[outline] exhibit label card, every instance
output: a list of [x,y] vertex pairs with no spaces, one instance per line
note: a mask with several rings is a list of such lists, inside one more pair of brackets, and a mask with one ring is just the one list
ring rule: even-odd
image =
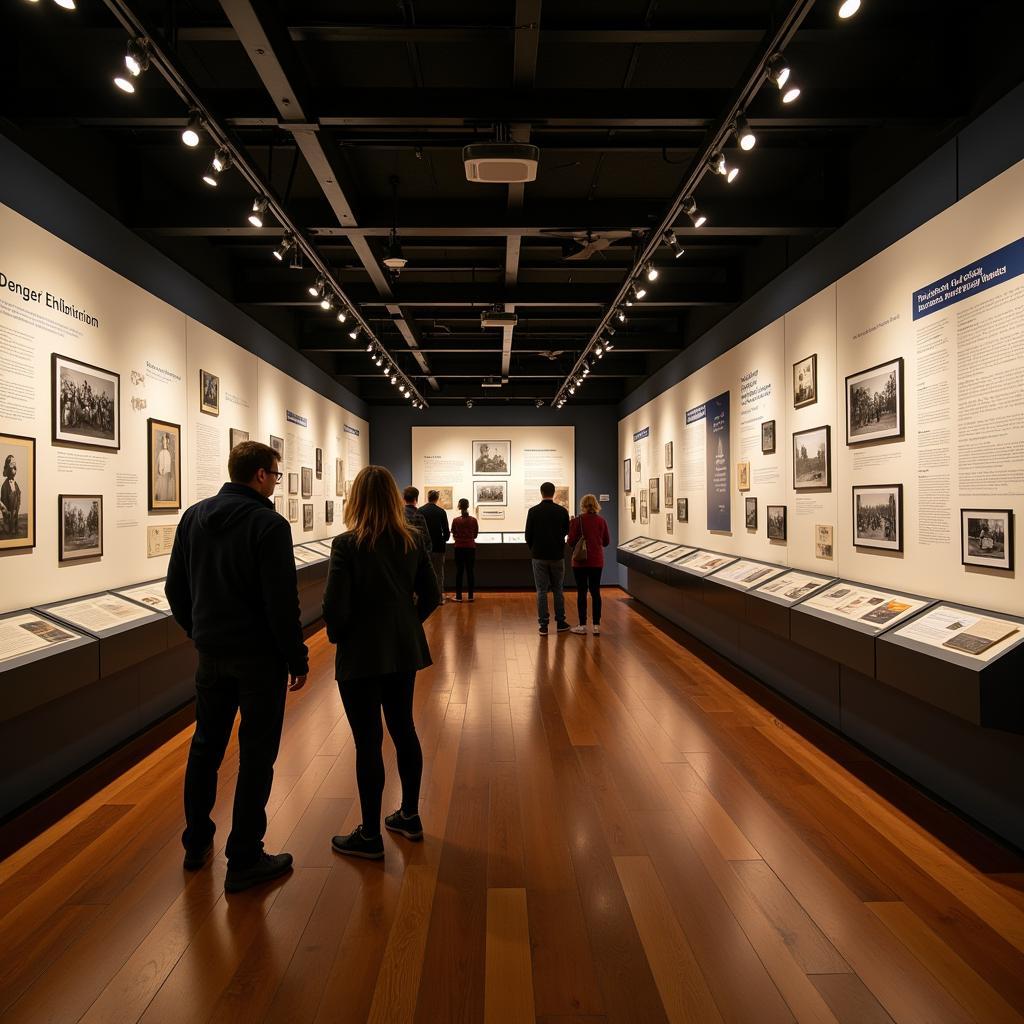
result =
[[160,611],[170,613],[170,606],[164,591],[164,581],[137,587],[121,591],[121,595]]
[[78,639],[79,635],[37,615],[27,613],[0,620],[0,663],[35,651],[58,646],[71,640]]
[[1020,640],[1022,631],[1020,624],[1012,621],[973,613],[944,605],[940,605],[896,631],[896,635],[924,643],[937,648],[944,648],[970,655],[980,661],[989,661]]
[[113,594],[108,594],[93,598],[83,599],[53,606],[48,611],[82,628],[94,631],[101,631],[133,621],[146,618],[153,614],[152,610]]
[[176,524],[166,526],[147,526],[147,557],[156,557],[171,554],[176,528]]

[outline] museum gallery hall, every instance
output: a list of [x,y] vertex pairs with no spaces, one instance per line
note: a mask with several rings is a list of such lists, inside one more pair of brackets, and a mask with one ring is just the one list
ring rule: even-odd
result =
[[1024,1024],[1024,585],[1017,549],[1024,491],[1024,7],[931,0],[347,0],[2,0],[0,21],[0,1023],[613,1024]]

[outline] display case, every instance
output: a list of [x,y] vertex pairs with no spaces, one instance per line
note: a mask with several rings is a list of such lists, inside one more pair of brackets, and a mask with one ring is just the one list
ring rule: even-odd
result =
[[752,559],[740,558],[720,568],[705,576],[704,598],[707,603],[719,611],[741,620],[745,618],[746,594],[759,585],[785,572],[785,567]]
[[790,639],[790,610],[798,603],[836,582],[835,577],[798,570],[788,570],[760,584],[746,593],[744,612],[747,622],[755,627],[785,639]]

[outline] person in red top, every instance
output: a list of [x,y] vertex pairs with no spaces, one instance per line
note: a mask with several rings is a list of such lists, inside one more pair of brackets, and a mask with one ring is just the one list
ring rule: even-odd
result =
[[463,582],[465,576],[467,584],[467,593],[468,601],[474,601],[476,538],[479,531],[477,519],[468,514],[469,504],[467,499],[463,498],[458,501],[459,515],[453,518],[451,525],[451,535],[454,540],[454,553],[456,569],[456,602],[462,602]]
[[[602,605],[600,590],[600,583],[604,562],[604,548],[610,544],[610,536],[606,520],[600,514],[600,506],[594,494],[586,494],[581,498],[581,514],[571,520],[568,541],[569,546],[573,549],[573,570],[577,586],[577,605],[579,624],[570,630],[576,634],[585,634],[587,618],[587,591],[591,595],[594,635],[599,635]],[[582,537],[585,541],[586,551],[585,557],[577,557],[576,546]]]

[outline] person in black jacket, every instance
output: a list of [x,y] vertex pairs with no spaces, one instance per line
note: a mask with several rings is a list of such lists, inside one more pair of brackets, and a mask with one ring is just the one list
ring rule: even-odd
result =
[[429,553],[430,547],[430,538],[426,521],[416,505],[420,491],[414,486],[410,485],[403,490],[403,509],[406,520],[409,525],[421,533]]
[[285,873],[292,867],[291,854],[269,855],[263,851],[266,812],[283,723],[286,692],[302,688],[308,673],[307,648],[303,641],[290,527],[269,500],[280,477],[277,453],[268,446],[249,440],[231,450],[228,465],[230,480],[217,494],[186,509],[178,525],[164,588],[175,619],[193,641],[198,651],[196,725],[190,748],[184,784],[186,827],[182,837],[186,870],[200,869],[211,854],[215,826],[209,815],[216,799],[217,778],[236,715],[240,710],[239,759],[231,832],[225,849],[228,861],[225,890],[236,892]]
[[395,746],[402,789],[402,805],[385,819],[387,829],[417,841],[424,835],[418,811],[423,758],[413,719],[413,696],[416,672],[432,663],[422,624],[440,603],[440,591],[422,535],[407,521],[395,480],[386,468],[370,465],[357,474],[344,512],[347,531],[334,539],[322,610],[329,640],[337,645],[336,678],[356,747],[356,774],[363,822],[350,834],[334,836],[331,844],[338,853],[380,860],[385,854],[380,829],[381,802],[385,781],[381,711]]
[[537,608],[540,634],[546,636],[548,632],[549,616],[547,594],[549,589],[553,596],[557,633],[566,632],[571,628],[565,617],[563,588],[565,545],[570,524],[568,510],[554,502],[555,484],[546,481],[540,488],[542,501],[528,510],[525,531],[525,540],[531,551],[533,571],[537,594]]
[[444,510],[438,505],[439,491],[431,488],[427,495],[427,504],[420,507],[418,511],[425,521],[430,543],[430,558],[438,581],[442,605],[445,601],[445,557],[446,545],[451,533],[448,518]]

